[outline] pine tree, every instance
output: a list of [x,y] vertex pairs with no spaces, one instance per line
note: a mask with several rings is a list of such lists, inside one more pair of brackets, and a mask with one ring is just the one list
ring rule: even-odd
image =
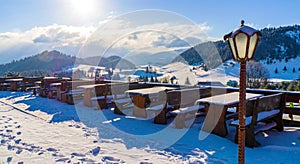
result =
[[154,79],[152,75],[150,81],[150,82],[154,82]]
[[285,67],[284,65],[283,71],[287,71],[286,65]]
[[293,81],[288,85],[287,90],[290,91],[294,91],[295,87],[295,83]]
[[185,83],[187,85],[191,85],[189,78],[187,76]]

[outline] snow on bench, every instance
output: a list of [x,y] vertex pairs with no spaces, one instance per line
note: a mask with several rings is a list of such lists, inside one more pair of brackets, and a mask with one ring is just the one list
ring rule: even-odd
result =
[[129,97],[124,97],[124,98],[113,100],[114,103],[122,104],[127,103],[132,101],[133,100]]
[[170,112],[170,113],[175,114],[179,115],[177,114],[183,114],[195,111],[198,111],[200,109],[204,109],[204,106],[200,105],[196,105],[187,107],[183,108],[180,108],[176,110]]
[[[273,110],[261,112],[258,113],[257,122],[259,122],[271,117],[274,116],[280,112],[280,110],[279,109],[275,109]],[[252,120],[252,116],[248,116],[250,117],[246,117],[245,122],[245,126],[249,126],[250,125]],[[234,120],[236,121],[231,122],[231,125],[235,126],[239,126],[239,120]]]
[[196,116],[196,114],[200,109],[204,109],[204,106],[202,105],[195,105],[187,107],[177,109],[177,110],[172,111],[169,113],[175,114],[177,115],[175,119],[175,126],[178,130],[179,129],[187,127],[185,124],[185,123],[187,120],[191,120],[195,118]]
[[[259,146],[261,144],[255,140],[255,135],[261,132],[266,131],[271,129],[275,129],[279,131],[283,131],[283,127],[282,116],[285,105],[285,94],[283,93],[279,93],[277,94],[269,95],[260,97],[258,98],[247,102],[246,108],[247,116],[245,119],[246,141],[246,146],[251,147]],[[232,122],[229,124],[236,127],[235,141],[237,142],[239,127],[239,122],[240,121],[236,120]]]
[[60,93],[62,98],[63,103],[64,102],[67,102],[69,104],[74,104],[74,99],[78,99],[83,97],[84,91],[82,89],[79,89],[75,90],[69,90],[66,92],[62,92]]
[[113,103],[115,107],[114,108],[114,112],[115,114],[124,115],[124,110],[128,109],[132,109],[134,106],[133,102],[132,104],[132,99],[129,97],[125,97],[120,99],[115,99],[111,102]]
[[261,125],[259,123],[257,127],[255,127],[254,134],[257,134],[261,132],[266,131],[273,128],[277,126],[277,123],[276,122],[273,122],[265,124]]
[[163,110],[164,106],[164,104],[158,104],[160,105],[153,106],[146,109],[146,110],[150,111],[154,111],[154,112]]

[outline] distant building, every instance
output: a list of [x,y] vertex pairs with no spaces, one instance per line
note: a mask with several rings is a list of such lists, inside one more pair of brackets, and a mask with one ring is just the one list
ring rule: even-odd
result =
[[215,86],[220,87],[224,87],[226,86],[221,83],[222,82],[214,81],[209,82],[211,81],[207,81],[205,82],[198,82],[198,86]]
[[227,82],[227,86],[236,87],[238,86],[238,82],[235,80],[230,80]]

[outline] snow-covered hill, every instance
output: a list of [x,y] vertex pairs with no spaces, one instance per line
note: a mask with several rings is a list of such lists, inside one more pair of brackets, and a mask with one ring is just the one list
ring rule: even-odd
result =
[[[239,62],[232,60],[228,60],[219,66],[214,69],[208,71],[204,71],[201,67],[189,66],[183,63],[178,62],[169,64],[164,67],[166,73],[169,73],[168,76],[174,75],[178,78],[179,84],[184,84],[187,76],[193,85],[200,81],[203,82],[207,82],[218,81],[225,85],[230,80],[234,80],[238,81],[239,77],[239,72],[240,66]],[[300,69],[300,57],[296,57],[298,58],[291,59],[287,61],[281,61],[277,60],[268,65],[266,60],[261,61],[261,63],[269,72],[269,81],[274,81],[274,82],[291,80],[295,80],[299,78],[300,72],[299,67]],[[283,71],[284,67],[286,67],[287,71]],[[274,72],[277,67],[278,72],[276,73]]]

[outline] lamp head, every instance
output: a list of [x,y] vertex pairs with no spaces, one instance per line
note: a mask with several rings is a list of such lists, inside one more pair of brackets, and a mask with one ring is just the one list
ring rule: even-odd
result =
[[254,56],[254,55],[257,45],[260,35],[261,37],[261,32],[257,30],[256,30],[251,27],[244,25],[244,20],[241,21],[241,26],[237,29],[224,36],[224,40],[228,40],[229,42],[229,46],[233,56],[233,60],[234,59],[238,61],[246,61],[251,60]]

